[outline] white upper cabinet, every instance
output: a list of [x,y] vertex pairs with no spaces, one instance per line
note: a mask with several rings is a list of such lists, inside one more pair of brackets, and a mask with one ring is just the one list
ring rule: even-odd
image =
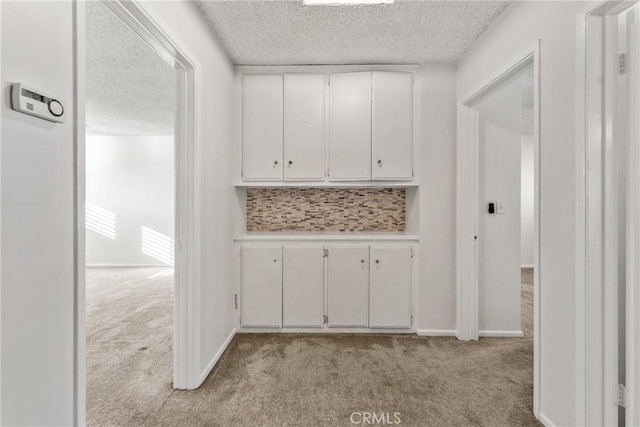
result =
[[329,149],[329,180],[334,181],[371,180],[371,72],[355,72],[351,73],[334,74],[330,75],[330,126]]
[[272,246],[242,246],[242,327],[268,327],[279,328],[282,324],[282,248],[279,244]]
[[243,179],[249,181],[275,181],[283,179],[283,76],[279,74],[245,74],[243,78]]
[[363,245],[352,245],[342,247],[333,246],[328,248],[327,269],[328,273],[327,284],[328,288],[327,293],[328,297],[327,304],[328,327],[368,327],[369,271],[369,246]]
[[[324,181],[328,175],[329,181],[409,181],[413,179],[413,73],[404,72],[371,71],[332,74],[328,76],[321,74],[244,74],[243,79],[243,180],[250,181]],[[328,103],[326,85],[328,77],[330,85]]]
[[370,253],[370,328],[409,328],[411,324],[411,272],[412,268],[411,247],[397,247],[371,246]]
[[325,130],[326,126],[325,113],[326,82],[324,74],[284,74],[284,179],[288,181],[303,180],[322,181],[325,176]]
[[393,72],[372,72],[372,90],[373,94],[372,107],[372,174],[373,180],[411,180],[413,175],[412,156],[412,142],[413,126],[412,122],[413,102],[412,98],[413,86],[413,78],[411,73]]
[[283,247],[283,327],[315,327],[319,328],[323,327],[324,305],[324,267],[323,246],[306,246],[288,245]]

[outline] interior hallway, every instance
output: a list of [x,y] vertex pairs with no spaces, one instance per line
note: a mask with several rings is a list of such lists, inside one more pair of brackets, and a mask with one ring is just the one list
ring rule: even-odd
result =
[[88,426],[213,426],[351,425],[349,418],[352,412],[399,412],[403,425],[431,426],[496,425],[520,426],[539,425],[532,414],[533,391],[532,270],[524,269],[522,273],[522,306],[524,339],[486,338],[474,343],[461,342],[451,337],[419,337],[415,335],[352,335],[238,334],[201,388],[192,392],[172,391],[173,275],[151,278],[165,269],[89,269],[87,277],[87,334]]

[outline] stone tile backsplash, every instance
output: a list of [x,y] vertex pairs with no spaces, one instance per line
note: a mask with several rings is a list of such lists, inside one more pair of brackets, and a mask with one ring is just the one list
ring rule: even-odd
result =
[[405,230],[406,220],[406,193],[405,188],[247,188],[247,232],[295,231],[382,231],[397,232]]

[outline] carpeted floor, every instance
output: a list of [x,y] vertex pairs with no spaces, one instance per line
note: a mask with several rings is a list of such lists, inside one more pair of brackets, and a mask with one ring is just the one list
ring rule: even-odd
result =
[[352,412],[389,413],[392,422],[397,411],[402,425],[429,426],[519,426],[538,425],[532,414],[532,271],[523,270],[522,302],[524,339],[482,339],[476,343],[461,342],[449,337],[418,337],[414,335],[354,335],[238,334],[201,388],[190,392],[172,390],[172,276],[148,279],[161,271],[152,269],[133,269],[123,270],[91,269],[88,273],[87,305],[88,361],[88,424],[92,426],[349,426]]

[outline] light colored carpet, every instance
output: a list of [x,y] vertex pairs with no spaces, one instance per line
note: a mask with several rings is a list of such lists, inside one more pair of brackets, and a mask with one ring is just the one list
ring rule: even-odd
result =
[[418,337],[414,335],[356,335],[238,334],[200,390],[187,392],[171,390],[171,343],[172,303],[171,278],[146,279],[158,271],[136,269],[128,271],[91,270],[88,279],[88,421],[91,426],[348,426],[351,412],[398,412],[403,425],[428,426],[519,426],[538,425],[532,414],[532,274],[523,270],[523,319],[524,339],[483,339],[473,344],[447,337]]

